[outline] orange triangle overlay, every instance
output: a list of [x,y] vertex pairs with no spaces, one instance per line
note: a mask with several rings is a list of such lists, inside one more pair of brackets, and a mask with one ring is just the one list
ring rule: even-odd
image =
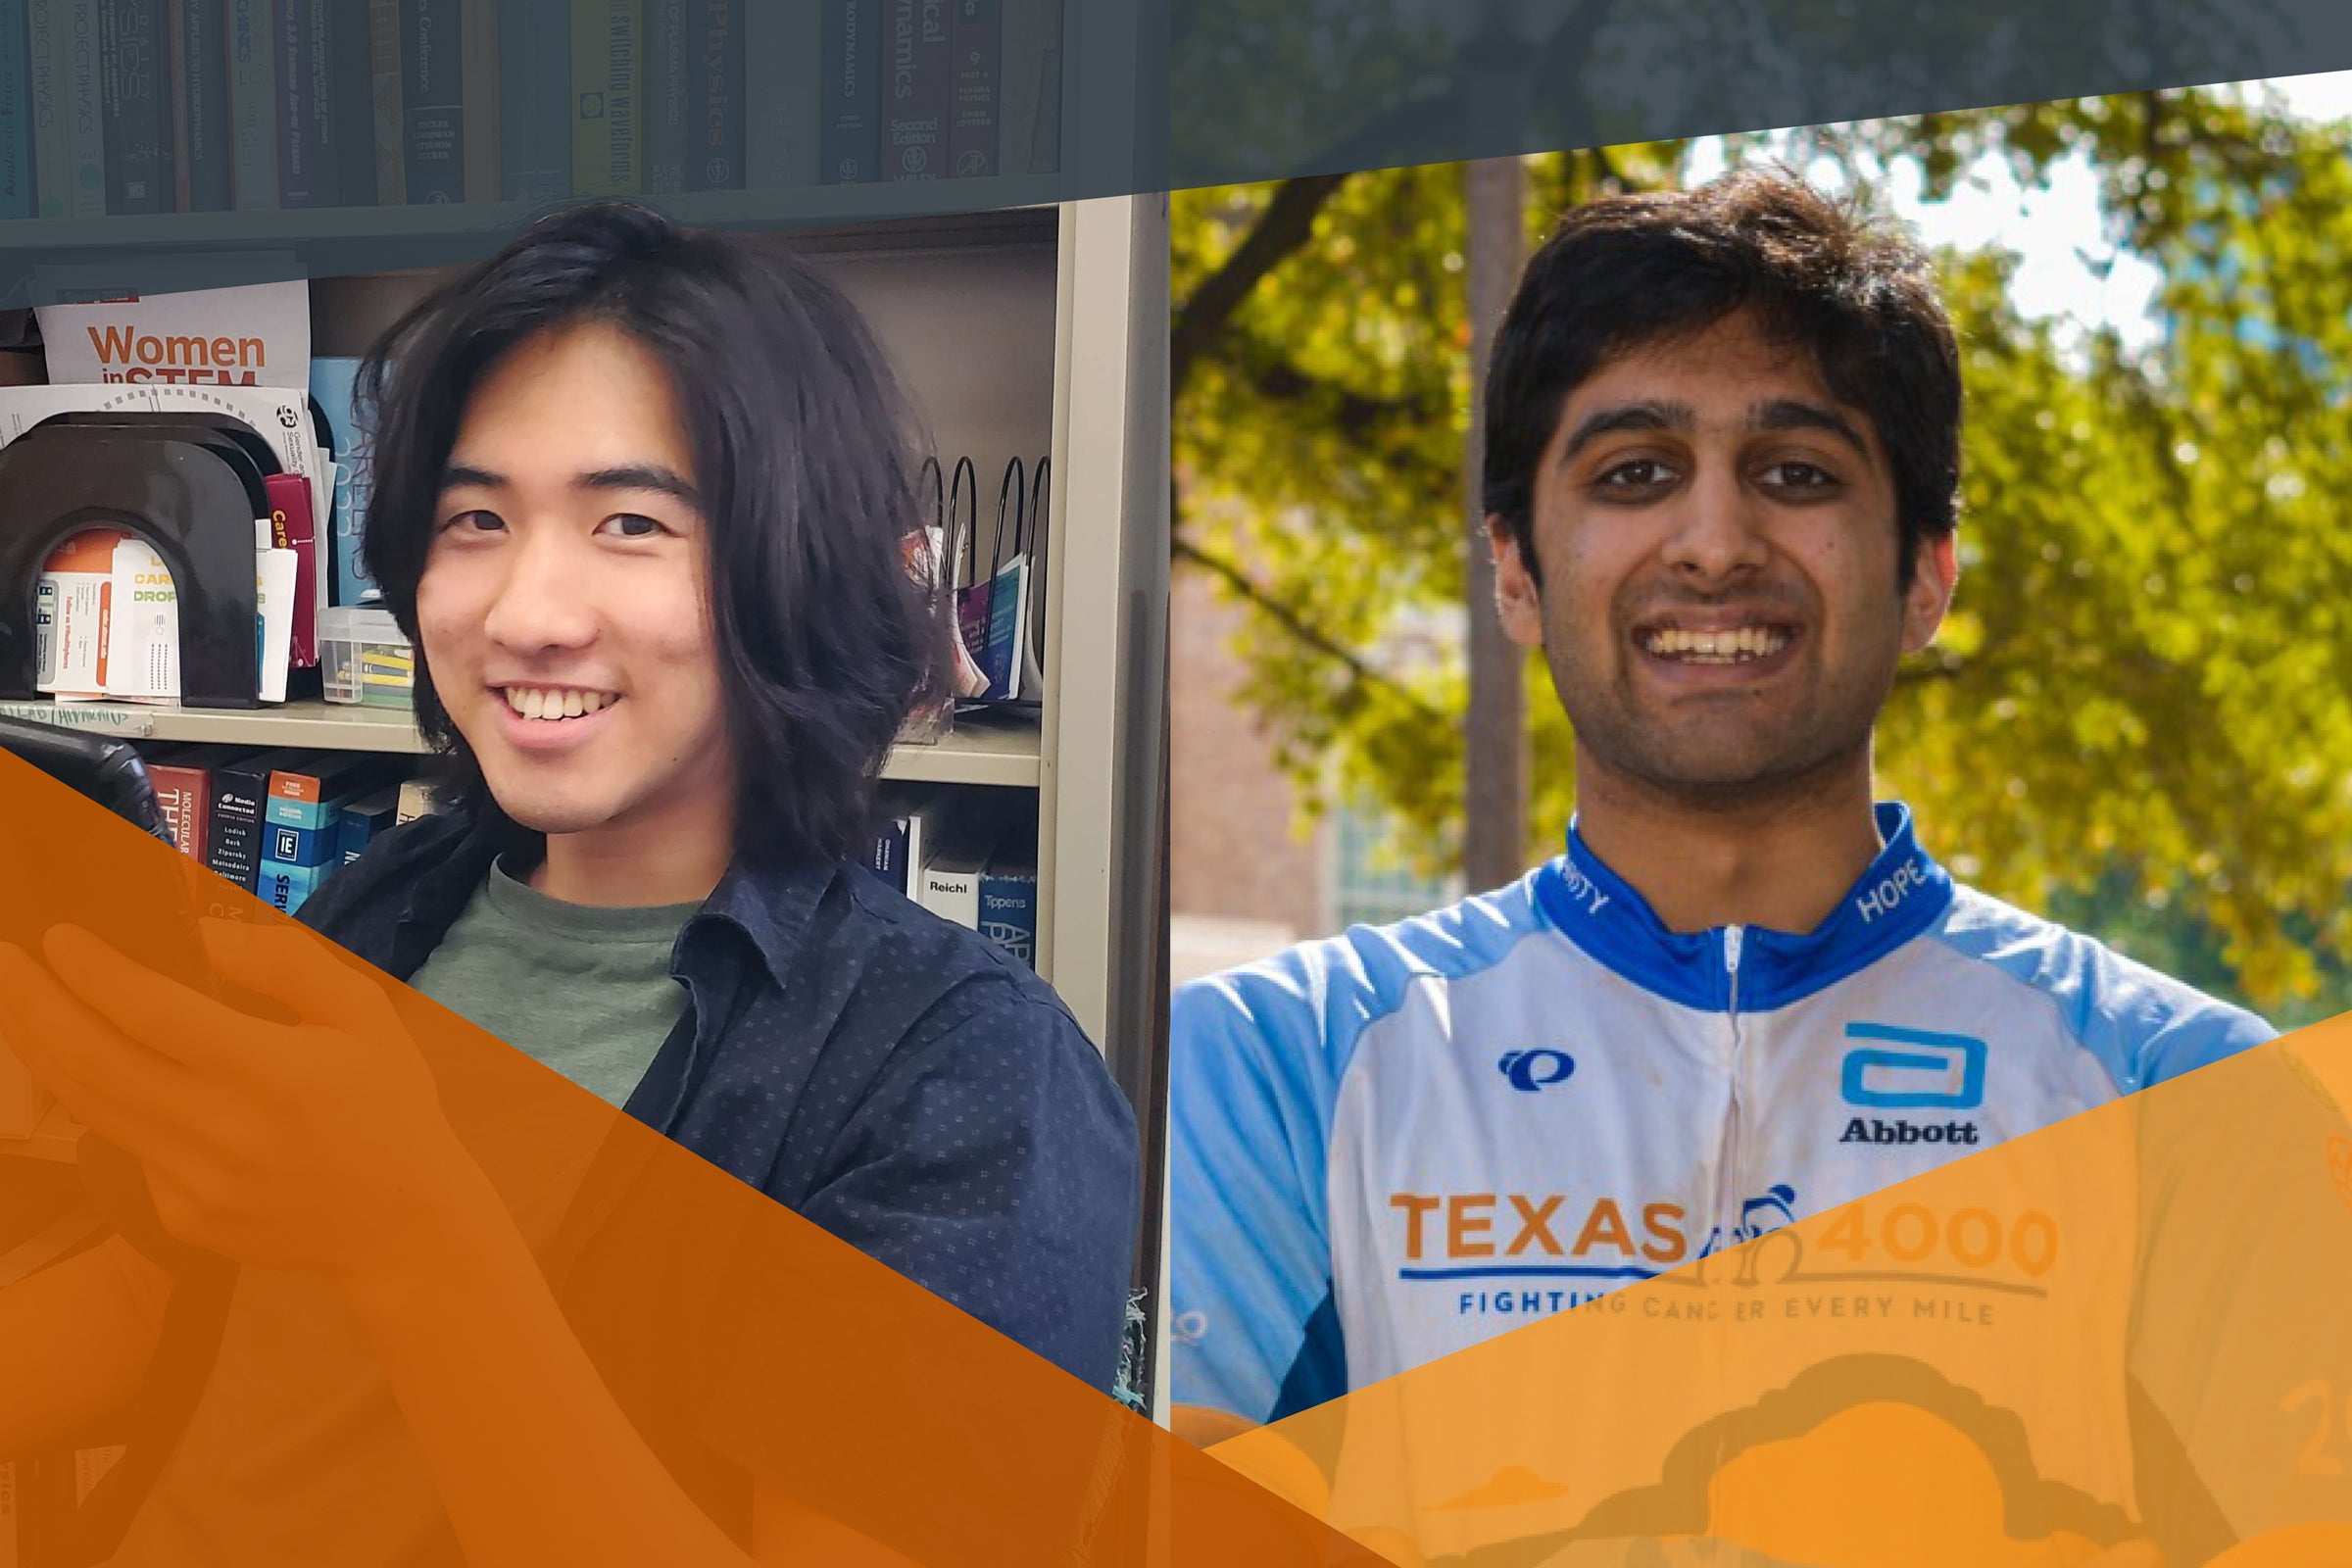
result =
[[1588,1564],[1788,1564],[1816,1568],[2072,1568],[2138,1541],[2159,1545],[2172,1568],[2345,1568],[2352,1563],[2352,1014],[1973,1154],[1652,1280],[1511,1332],[1207,1450],[1399,1564],[1568,1568]]
[[[811,1512],[887,1548],[875,1561],[970,1564],[1237,1565],[1378,1563],[1371,1553],[752,1189],[319,938],[299,960],[360,973],[391,1000],[463,1144],[519,1216],[555,1190],[574,1195],[535,1249],[601,1378],[672,1476],[743,1541],[752,1485],[780,1490]],[[0,759],[0,941],[36,956],[52,926],[77,923],[127,956],[176,976],[202,979],[191,914],[290,929],[276,911],[11,757]],[[267,1496],[217,1495],[209,1541],[255,1568],[343,1558],[334,1545],[409,1528],[423,1471],[304,1496],[304,1410],[230,1400],[188,1425],[173,1466],[234,1470],[241,1454],[277,1452],[285,1490]],[[0,1140],[0,1230],[36,1229],[60,1202],[57,1178],[75,1147],[53,1112],[34,1137]],[[335,1334],[332,1287],[281,1291],[279,1336],[244,1363],[269,1375],[270,1354],[307,1354],[304,1378],[366,1378],[366,1353]],[[228,1364],[215,1338],[164,1345],[153,1374],[204,1380]],[[0,1115],[26,1093],[20,1065],[0,1050]],[[117,1425],[89,1440],[153,1445],[163,1434]],[[23,1026],[10,998],[0,995],[0,1031]],[[284,1302],[316,1307],[314,1324]]]

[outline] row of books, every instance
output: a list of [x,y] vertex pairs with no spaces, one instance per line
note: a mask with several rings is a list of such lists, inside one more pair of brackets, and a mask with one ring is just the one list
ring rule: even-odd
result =
[[1058,168],[1063,0],[0,0],[0,218],[43,218],[549,199],[1050,172]]
[[359,858],[375,836],[431,809],[429,785],[409,775],[413,760],[379,754],[186,744],[143,749],[141,754],[176,847],[226,879],[290,914],[337,868]]
[[883,817],[870,844],[866,864],[883,882],[942,917],[980,932],[1019,960],[1035,968],[1038,914],[1037,828],[1033,799],[956,786],[886,786],[881,799]]

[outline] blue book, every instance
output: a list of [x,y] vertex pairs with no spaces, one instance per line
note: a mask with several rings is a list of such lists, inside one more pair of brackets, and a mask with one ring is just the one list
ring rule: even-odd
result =
[[340,821],[330,821],[318,827],[300,827],[271,822],[267,824],[266,860],[282,866],[313,867],[337,861],[340,838]]
[[501,194],[506,200],[544,201],[569,196],[572,188],[571,0],[500,0],[498,13]]
[[25,0],[0,0],[0,220],[33,217],[36,209],[33,130],[27,108],[28,88]]
[[[687,111],[689,139],[684,158],[685,190],[744,189],[746,185],[746,118],[745,46],[746,7],[737,0],[694,0],[686,32],[689,46]],[[781,82],[772,90],[784,92]]]
[[283,913],[293,914],[325,878],[333,866],[294,866],[266,858],[260,865],[256,889],[258,896]]
[[359,859],[374,838],[395,826],[400,790],[398,786],[390,786],[345,807],[339,817],[336,859],[342,864]]
[[404,111],[403,147],[407,201],[411,204],[462,203],[465,199],[463,51],[464,22],[462,0],[401,0],[399,31]]
[[824,0],[820,39],[820,164],[822,183],[871,182],[879,177],[881,28],[882,0]]
[[1034,846],[1025,835],[1014,835],[993,855],[982,873],[979,886],[979,931],[1033,969],[1036,963],[1038,892]]
[[337,474],[330,514],[331,605],[345,607],[375,603],[381,597],[368,571],[362,553],[362,529],[371,485],[361,427],[353,402],[361,360],[328,357],[312,359],[310,393],[326,416],[332,434]]

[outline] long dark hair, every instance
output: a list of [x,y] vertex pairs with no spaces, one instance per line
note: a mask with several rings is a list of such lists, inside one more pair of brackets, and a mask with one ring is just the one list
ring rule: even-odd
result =
[[724,704],[738,779],[737,852],[769,858],[842,855],[866,818],[873,777],[917,695],[931,687],[946,636],[941,616],[907,565],[908,538],[919,525],[908,459],[920,446],[906,404],[867,324],[840,292],[806,265],[721,233],[684,229],[630,202],[582,205],[548,218],[411,310],[373,346],[359,373],[361,416],[371,423],[372,494],[365,526],[365,555],[390,611],[418,651],[416,702],[419,729],[450,760],[449,804],[458,810],[495,811],[479,766],[435,692],[416,625],[416,595],[434,529],[441,478],[471,392],[489,369],[518,346],[547,332],[595,321],[622,329],[664,367],[694,452],[694,481],[710,528],[710,590]]

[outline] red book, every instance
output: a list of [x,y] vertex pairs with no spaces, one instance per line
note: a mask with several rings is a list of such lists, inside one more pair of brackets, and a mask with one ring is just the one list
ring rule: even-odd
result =
[[265,476],[270,505],[272,547],[297,552],[295,609],[289,664],[298,668],[315,667],[318,662],[317,639],[318,590],[318,548],[309,480],[301,475],[281,473]]
[[200,861],[206,858],[209,837],[212,792],[211,769],[204,764],[204,754],[194,747],[175,747],[151,754],[143,760],[163,813],[177,848]]

